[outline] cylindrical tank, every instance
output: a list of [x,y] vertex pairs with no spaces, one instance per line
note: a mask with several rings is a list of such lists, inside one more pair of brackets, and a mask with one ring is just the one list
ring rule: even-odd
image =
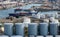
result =
[[15,23],[16,35],[22,35],[23,37],[24,33],[24,24],[22,23]]
[[58,33],[58,23],[50,23],[50,35],[57,35]]
[[48,34],[48,23],[40,23],[39,26],[39,34],[45,36]]
[[9,35],[9,36],[13,35],[13,23],[4,23],[4,33],[5,35]]
[[39,24],[35,23],[29,23],[28,26],[28,35],[37,35],[37,25]]

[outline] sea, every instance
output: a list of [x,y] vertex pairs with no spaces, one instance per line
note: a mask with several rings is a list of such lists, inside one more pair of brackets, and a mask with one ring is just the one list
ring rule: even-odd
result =
[[[8,9],[0,10],[0,18],[5,18],[9,16],[9,13],[14,13],[14,9],[18,8],[27,9],[31,8],[33,6],[41,6],[43,4],[30,4],[20,7],[10,8]],[[49,13],[51,12],[53,11],[49,11]],[[45,13],[44,11],[43,13]],[[48,12],[47,11],[47,13],[48,13]]]

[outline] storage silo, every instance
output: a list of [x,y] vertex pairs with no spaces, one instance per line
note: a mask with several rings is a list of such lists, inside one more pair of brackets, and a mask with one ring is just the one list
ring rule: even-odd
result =
[[48,23],[40,23],[39,26],[39,34],[44,36],[48,35]]
[[0,35],[0,37],[8,37],[10,36],[4,35]]
[[29,35],[34,36],[32,35],[36,36],[37,34],[37,28],[38,24],[36,23],[29,23],[28,26],[28,35],[31,36]]
[[22,37],[24,36],[16,35],[14,35],[12,36],[10,37]]
[[4,33],[5,35],[9,35],[9,36],[13,35],[13,23],[4,23]]
[[49,27],[50,25],[50,35],[57,35],[58,33],[58,23],[50,23]]
[[24,36],[24,24],[22,23],[15,23],[16,35],[20,35]]

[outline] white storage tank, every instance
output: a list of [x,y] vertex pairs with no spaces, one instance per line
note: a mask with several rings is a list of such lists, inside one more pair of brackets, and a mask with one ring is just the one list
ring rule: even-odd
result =
[[37,35],[37,28],[38,24],[36,23],[29,23],[28,26],[28,35]]
[[5,35],[9,35],[9,36],[13,35],[13,23],[4,23],[4,33]]
[[22,23],[15,23],[16,35],[19,35],[24,36],[24,24]]
[[50,23],[49,27],[50,25],[50,35],[54,35],[54,36],[58,34],[58,23]]
[[44,36],[48,35],[48,23],[43,23],[45,22],[39,24],[39,34]]

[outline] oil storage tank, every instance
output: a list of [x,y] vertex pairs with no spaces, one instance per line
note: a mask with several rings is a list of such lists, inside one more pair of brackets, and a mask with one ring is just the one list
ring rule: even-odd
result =
[[39,34],[45,36],[48,34],[48,23],[43,23],[45,22],[39,24]]
[[50,35],[57,35],[58,33],[58,23],[57,23],[51,22],[53,23],[50,23],[49,27],[50,25]]
[[31,37],[34,35],[35,37],[37,34],[37,28],[38,24],[36,23],[29,23],[28,26],[28,35]]
[[19,35],[24,36],[24,24],[22,23],[15,23],[16,35]]
[[13,35],[13,23],[4,23],[4,33],[5,35],[9,35],[9,36]]

